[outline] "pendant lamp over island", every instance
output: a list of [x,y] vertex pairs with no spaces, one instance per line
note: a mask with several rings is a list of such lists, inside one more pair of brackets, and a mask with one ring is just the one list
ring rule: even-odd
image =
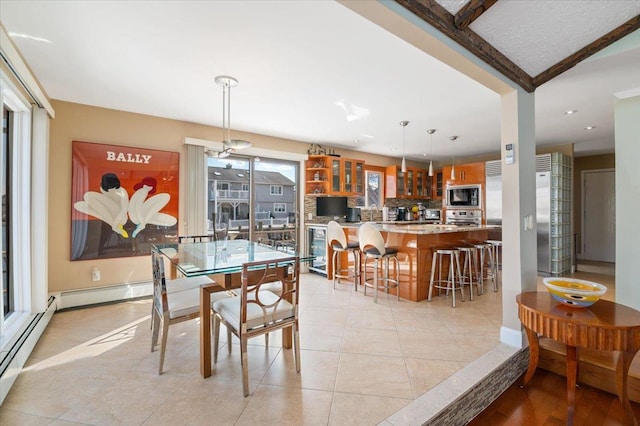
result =
[[430,136],[430,161],[428,171],[428,176],[433,176],[433,164],[432,160],[433,150],[433,135],[436,131],[436,129],[428,129],[427,132]]
[[409,123],[409,121],[401,121],[400,124],[403,128],[403,155],[401,165],[401,170],[404,174],[407,171],[405,155],[405,129],[406,127]]
[[455,180],[456,179],[455,166],[455,141],[457,140],[458,136],[450,136],[449,138],[452,142],[452,147],[453,145],[452,152],[452,165],[450,178],[451,180]]

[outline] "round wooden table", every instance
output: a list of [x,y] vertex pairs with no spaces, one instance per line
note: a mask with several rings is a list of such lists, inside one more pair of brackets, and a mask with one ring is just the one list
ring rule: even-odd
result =
[[628,398],[627,385],[628,370],[636,353],[640,348],[640,311],[606,300],[600,300],[588,308],[579,308],[566,306],[555,300],[546,292],[527,292],[519,294],[516,298],[518,305],[518,314],[527,334],[530,350],[529,366],[523,380],[523,385],[527,384],[535,372],[539,356],[539,335],[566,344],[567,364],[567,396],[568,402],[567,425],[573,424],[578,361],[578,347],[617,352],[616,385],[619,399],[624,409],[628,424],[639,425],[634,415]]

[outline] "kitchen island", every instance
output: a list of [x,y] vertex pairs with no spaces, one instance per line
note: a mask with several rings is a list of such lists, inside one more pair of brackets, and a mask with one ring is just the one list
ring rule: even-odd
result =
[[[379,223],[374,224],[381,232],[387,246],[398,248],[398,254],[400,273],[400,297],[412,301],[419,301],[427,299],[430,279],[432,258],[434,250],[442,248],[459,246],[469,242],[487,241],[489,231],[501,228],[494,226],[472,226],[436,225],[415,222],[407,224]],[[356,223],[352,224],[342,224],[349,241],[358,242],[358,231],[360,224]],[[391,269],[389,275],[394,275],[395,271]],[[395,295],[395,288],[389,291]],[[329,260],[333,253],[329,253]]]

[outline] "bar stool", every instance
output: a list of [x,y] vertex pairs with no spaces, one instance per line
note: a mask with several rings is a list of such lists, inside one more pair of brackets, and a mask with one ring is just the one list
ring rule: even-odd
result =
[[[399,263],[397,255],[398,249],[391,247],[386,247],[384,240],[380,232],[375,226],[365,223],[360,226],[359,233],[359,244],[361,252],[364,254],[364,272],[362,281],[364,285],[365,296],[367,287],[371,287],[375,290],[374,297],[374,303],[377,303],[378,289],[383,288],[388,296],[389,287],[395,287],[397,292],[397,298],[399,301]],[[373,278],[373,282],[368,282],[366,278],[367,268],[367,261],[371,258],[375,260]],[[389,265],[391,259],[395,262],[395,279],[389,278]],[[379,282],[380,280],[378,274],[381,260],[383,263],[382,287]]]
[[460,274],[460,281],[462,286],[468,285],[470,292],[470,300],[473,301],[473,286],[476,285],[476,290],[478,297],[481,293],[480,288],[480,279],[478,274],[476,250],[475,246],[462,246],[456,248],[460,251],[460,256],[462,259],[462,270]]
[[495,278],[495,282],[494,291],[497,291],[499,284],[499,277],[498,273],[499,273],[501,267],[500,262],[502,247],[502,240],[487,240],[486,243],[490,244],[494,262],[493,267]]
[[[333,285],[335,290],[336,279],[339,283],[341,279],[353,279],[355,290],[357,292],[360,279],[360,247],[358,242],[354,243],[348,242],[342,226],[337,221],[329,221],[327,231],[327,241],[333,250],[332,262],[333,276]],[[354,259],[354,267],[352,272],[348,265],[348,254],[352,252]],[[342,267],[341,262],[342,253],[347,253],[347,263],[346,267]]]
[[[428,297],[428,301],[431,301],[433,288],[437,288],[439,291],[439,295],[442,289],[446,290],[447,295],[450,289],[452,292],[452,306],[456,308],[456,302],[455,291],[460,289],[461,295],[461,299],[464,303],[463,285],[462,285],[459,260],[459,250],[454,248],[435,249],[432,260],[431,275]],[[442,261],[445,256],[449,256],[449,268],[446,279],[443,279],[442,270]],[[438,278],[434,280],[435,276],[436,265],[438,265]],[[458,285],[455,284],[457,280]]]
[[472,244],[476,248],[477,256],[479,259],[479,274],[478,276],[482,293],[484,293],[484,282],[490,280],[492,281],[494,291],[497,291],[496,279],[493,267],[494,264],[492,247],[491,244],[485,243],[477,242]]

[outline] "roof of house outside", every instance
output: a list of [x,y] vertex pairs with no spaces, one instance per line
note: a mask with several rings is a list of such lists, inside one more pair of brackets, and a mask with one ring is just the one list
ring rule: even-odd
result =
[[[244,170],[234,169],[219,167],[209,167],[208,175],[210,179],[214,179],[232,182],[248,182],[248,173]],[[295,182],[278,172],[270,171],[263,171],[255,170],[255,184],[271,184],[289,186],[295,185]],[[238,174],[242,174],[244,176],[238,176]]]

